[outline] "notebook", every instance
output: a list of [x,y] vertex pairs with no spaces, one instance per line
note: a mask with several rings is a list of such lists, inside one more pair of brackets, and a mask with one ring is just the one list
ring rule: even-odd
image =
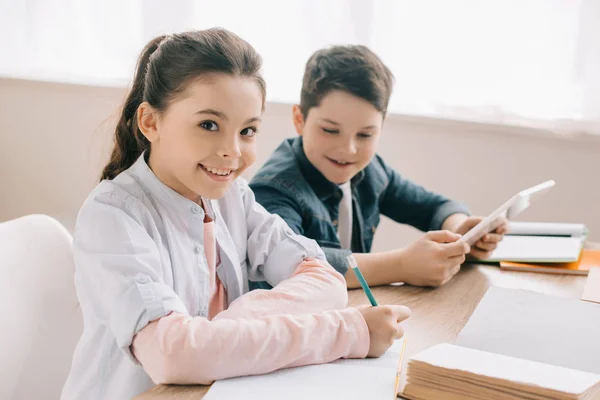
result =
[[493,287],[486,293],[454,344],[443,344],[435,346],[414,356],[408,361],[407,380],[403,394],[407,398],[416,400],[433,398],[462,399],[600,399],[600,304],[583,302],[578,299],[562,298],[524,290]]
[[282,399],[291,400],[345,399],[394,400],[397,396],[399,371],[407,339],[403,338],[395,342],[384,355],[378,358],[360,359],[342,359],[328,364],[305,366],[280,370],[269,374],[234,378],[218,381],[213,384],[204,399],[209,400],[231,399],[258,400],[278,400]]
[[534,263],[561,263],[576,262],[579,258],[588,234],[586,226],[582,224],[548,223],[516,222],[509,222],[509,230],[490,257],[483,261],[490,262],[508,261]]
[[583,249],[579,261],[568,263],[539,263],[535,264],[511,262],[507,261],[501,261],[500,264],[501,269],[505,270],[529,272],[537,272],[555,274],[584,275],[588,275],[590,269],[595,267],[600,268],[600,250]]

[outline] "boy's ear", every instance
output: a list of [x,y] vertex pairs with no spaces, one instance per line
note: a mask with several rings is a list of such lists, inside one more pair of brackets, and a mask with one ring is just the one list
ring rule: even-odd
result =
[[144,102],[139,105],[136,115],[137,123],[138,128],[150,143],[157,141],[159,137],[157,123],[158,125],[158,114],[155,109],[145,102]]
[[297,133],[302,137],[305,123],[303,114],[299,105],[295,104],[297,105],[294,105],[292,110],[293,118],[293,122]]

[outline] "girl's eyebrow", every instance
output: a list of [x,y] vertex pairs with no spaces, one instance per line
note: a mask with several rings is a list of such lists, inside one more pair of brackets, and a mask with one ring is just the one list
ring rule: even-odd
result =
[[226,121],[228,120],[227,116],[222,112],[217,110],[211,109],[204,109],[196,112],[195,114],[207,114],[216,116]]
[[251,118],[244,122],[244,124],[249,124],[255,122],[260,122],[262,121],[260,117],[254,117],[252,118]]
[[[196,112],[195,115],[198,114],[204,114],[213,115],[218,117],[223,120],[228,121],[228,118],[225,113],[222,112],[217,110],[211,109],[204,109]],[[250,118],[243,123],[245,124],[249,124],[253,122],[258,122],[262,121],[260,117],[256,116],[258,117],[254,117]]]

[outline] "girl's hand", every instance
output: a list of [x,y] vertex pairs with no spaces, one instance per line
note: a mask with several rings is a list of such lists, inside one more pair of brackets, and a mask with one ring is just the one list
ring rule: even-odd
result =
[[368,357],[378,357],[384,354],[389,347],[393,344],[395,340],[402,338],[404,334],[404,330],[399,324],[408,318],[411,313],[409,307],[398,305],[384,305],[382,306],[358,308],[368,326],[370,337],[370,341]]

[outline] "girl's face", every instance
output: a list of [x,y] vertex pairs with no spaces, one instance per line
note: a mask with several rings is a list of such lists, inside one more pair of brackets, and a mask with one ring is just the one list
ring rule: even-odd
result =
[[201,197],[212,199],[217,199],[223,196],[233,180],[242,174],[256,159],[256,134],[260,126],[263,104],[262,94],[257,83],[252,78],[232,76],[225,74],[210,74],[189,83],[184,93],[169,104],[165,112],[158,114],[148,103],[143,103],[138,110],[138,126],[151,143],[149,166],[161,181],[188,199],[199,203]]

